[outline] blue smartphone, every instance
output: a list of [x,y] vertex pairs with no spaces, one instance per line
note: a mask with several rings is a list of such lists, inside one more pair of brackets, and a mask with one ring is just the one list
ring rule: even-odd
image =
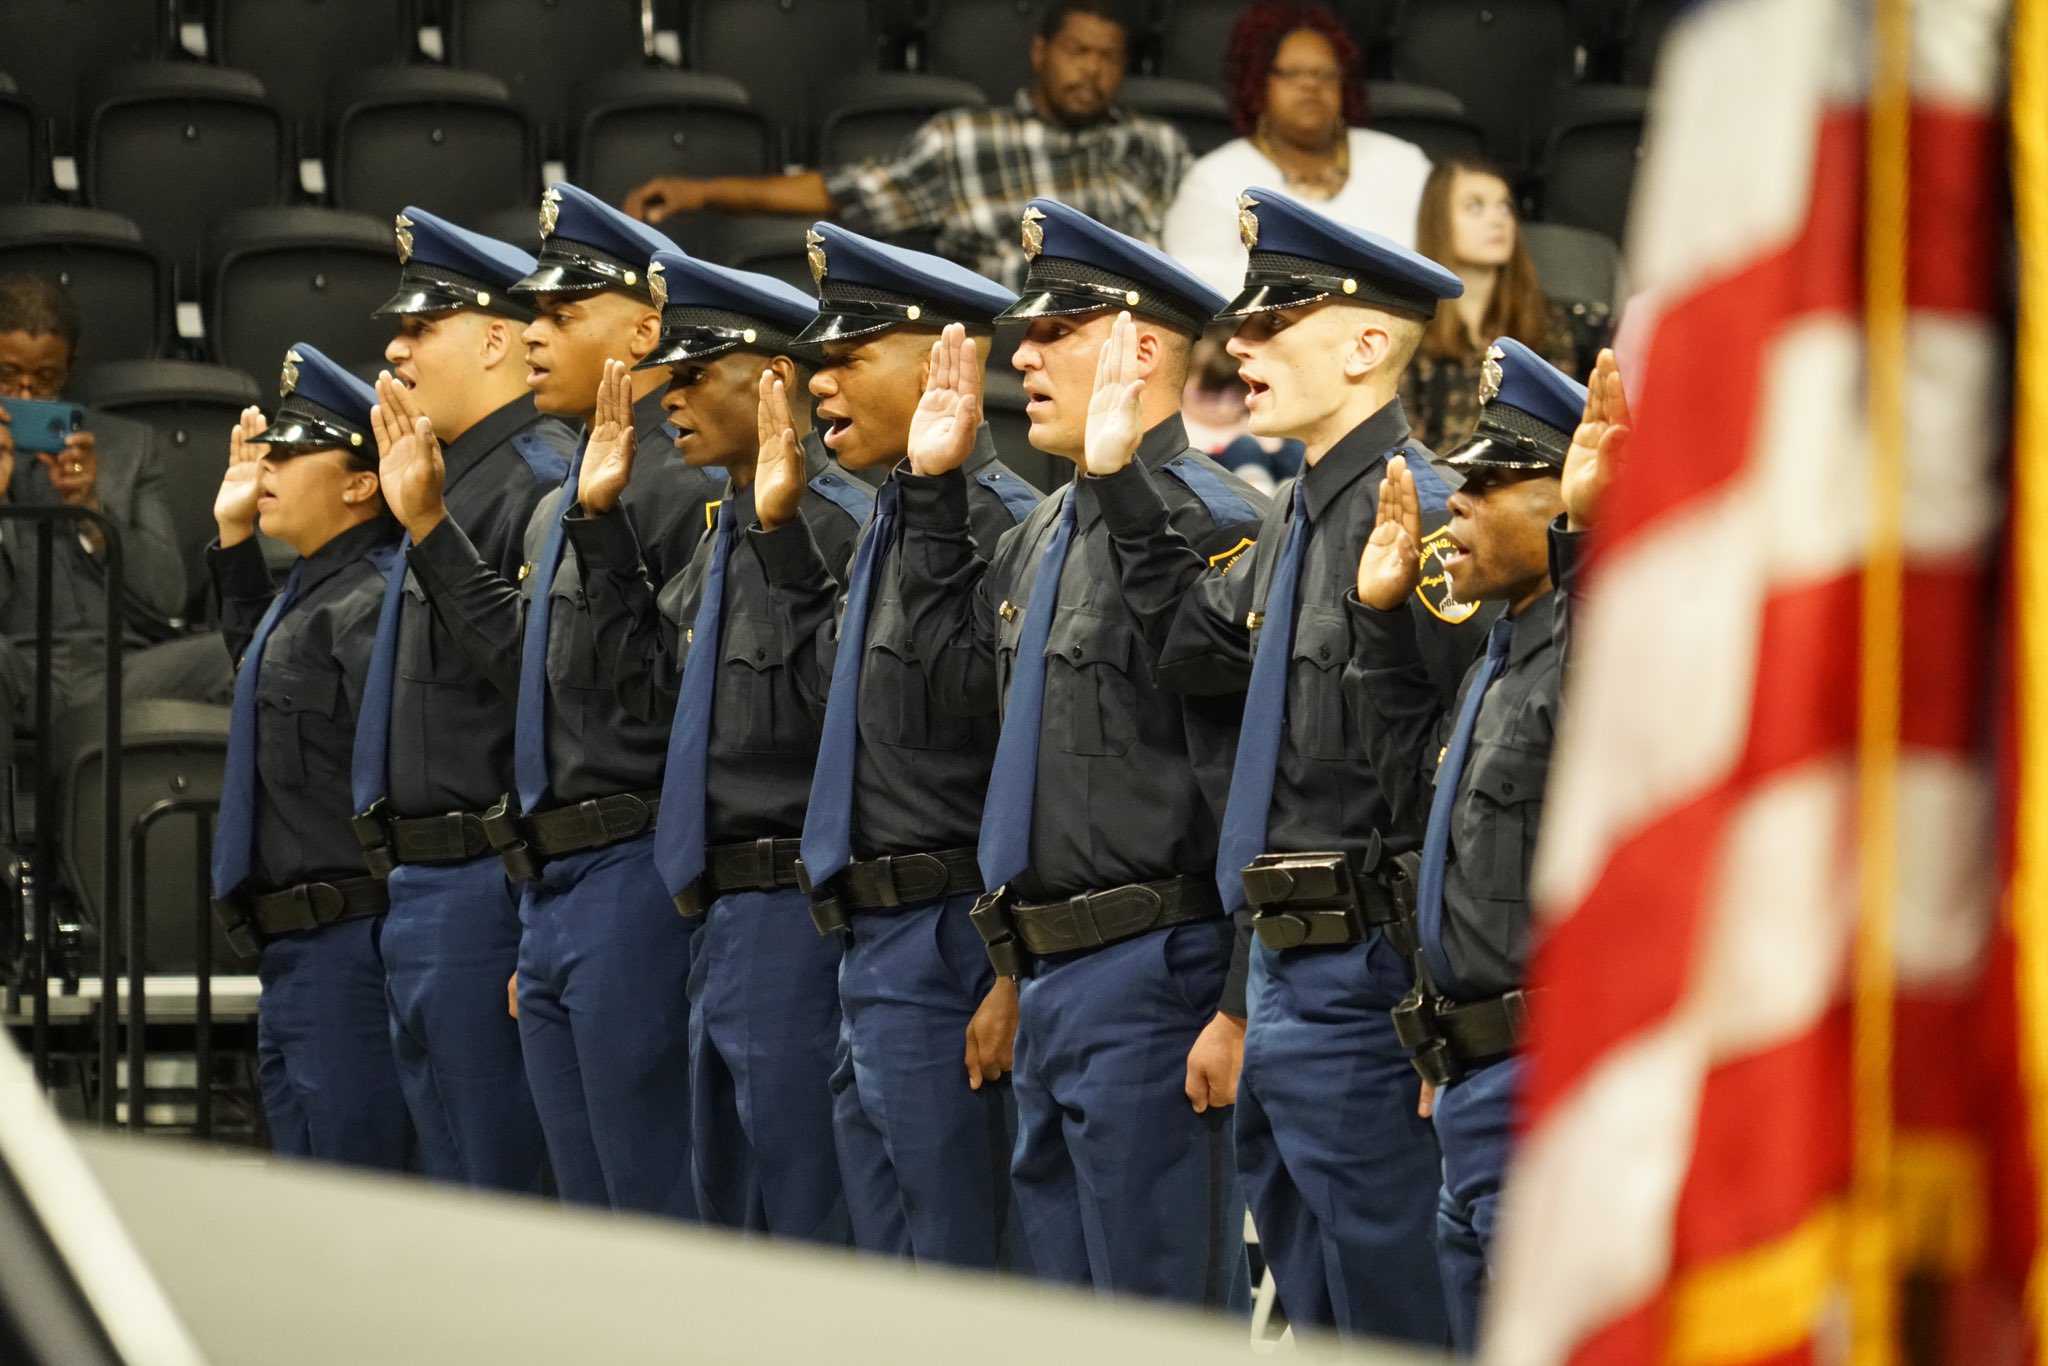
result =
[[20,452],[51,453],[62,451],[69,436],[83,428],[83,409],[78,405],[65,402],[0,398],[0,404],[8,413],[15,448]]

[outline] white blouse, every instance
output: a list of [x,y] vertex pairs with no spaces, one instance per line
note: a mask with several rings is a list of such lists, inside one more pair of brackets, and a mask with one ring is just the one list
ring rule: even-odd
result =
[[[1261,185],[1286,192],[1283,172],[1246,138],[1232,140],[1197,160],[1186,175],[1168,212],[1162,237],[1165,250],[1219,292],[1232,297],[1241,289],[1247,256],[1237,233],[1236,200],[1248,186]],[[1413,246],[1422,191],[1432,163],[1418,146],[1392,135],[1355,127],[1349,130],[1350,175],[1339,193],[1325,202],[1299,195],[1314,208],[1350,226],[1378,233],[1405,246]]]

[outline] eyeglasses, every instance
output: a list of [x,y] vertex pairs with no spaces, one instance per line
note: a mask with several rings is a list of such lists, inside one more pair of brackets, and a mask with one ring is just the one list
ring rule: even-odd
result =
[[1323,67],[1290,67],[1274,66],[1269,69],[1269,76],[1273,79],[1286,82],[1327,86],[1338,86],[1342,81],[1344,73],[1338,69]]

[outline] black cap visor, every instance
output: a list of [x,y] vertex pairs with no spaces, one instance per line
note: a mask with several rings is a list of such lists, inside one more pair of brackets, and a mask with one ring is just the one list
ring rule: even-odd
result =
[[1254,282],[1248,278],[1245,288],[1215,317],[1219,319],[1241,318],[1315,303],[1329,298],[1339,291],[1330,283],[1303,280],[1278,282]]
[[816,349],[827,343],[868,337],[899,326],[943,327],[946,322],[953,321],[920,311],[918,317],[912,318],[907,307],[877,304],[848,304],[835,302],[821,305],[821,310],[794,340],[794,345]]
[[373,312],[373,316],[402,316],[440,313],[463,309],[477,309],[522,321],[531,321],[535,314],[530,306],[484,284],[455,275],[424,271],[409,267],[402,275],[397,292]]
[[1455,469],[1476,473],[1482,470],[1512,471],[1528,474],[1562,475],[1562,462],[1498,434],[1475,434],[1441,462]]
[[346,425],[319,405],[295,398],[283,403],[260,439],[276,456],[287,458],[338,448],[355,458],[370,447],[370,438],[364,433]]
[[630,265],[578,243],[570,243],[551,237],[543,243],[536,270],[508,288],[508,293],[521,296],[568,293],[592,293],[607,289],[623,290],[651,303],[646,264]]

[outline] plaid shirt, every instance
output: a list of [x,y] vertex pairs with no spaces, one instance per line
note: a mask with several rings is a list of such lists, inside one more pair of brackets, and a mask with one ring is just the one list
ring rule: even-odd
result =
[[[1476,428],[1480,406],[1478,396],[1484,352],[1476,348],[1461,360],[1445,360],[1418,353],[1404,374],[1399,393],[1415,437],[1438,456],[1449,456]],[[1577,357],[1573,333],[1564,311],[1553,303],[1545,336],[1525,340],[1537,353],[1566,374],[1577,378],[1585,373]]]
[[1167,210],[1192,159],[1182,135],[1169,123],[1112,109],[1103,120],[1076,131],[1038,114],[1027,91],[1019,91],[1011,107],[962,109],[937,115],[911,136],[892,160],[844,166],[826,177],[839,225],[870,236],[887,236],[922,228],[938,228],[937,252],[1015,290],[1022,286],[1028,263],[1020,244],[1020,216],[1029,199],[1050,196],[1112,227],[1156,246]]

